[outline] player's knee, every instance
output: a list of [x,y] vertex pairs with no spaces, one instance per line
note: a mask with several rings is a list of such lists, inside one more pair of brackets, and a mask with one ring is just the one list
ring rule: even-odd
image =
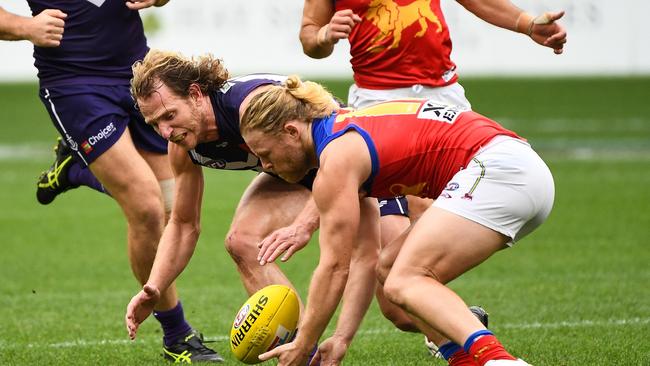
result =
[[404,312],[401,308],[393,307],[389,309],[381,309],[382,313],[386,319],[392,322],[395,327],[402,331],[407,332],[419,332],[418,328],[417,328],[413,322]]
[[400,307],[404,307],[406,301],[407,295],[407,286],[405,286],[406,280],[403,276],[400,276],[393,273],[389,273],[384,283],[384,293],[387,299],[394,304]]
[[130,225],[151,227],[152,226],[164,226],[165,214],[161,197],[155,192],[141,192],[141,194],[136,195],[137,198],[125,200],[122,206],[125,212]]
[[375,269],[378,282],[383,285],[387,278],[392,267],[394,261],[394,257],[392,255],[388,255],[381,251],[376,265],[376,269]]
[[252,261],[256,262],[258,249],[256,240],[253,240],[252,236],[247,234],[243,231],[234,226],[228,233],[225,240],[225,245],[226,249],[237,265]]

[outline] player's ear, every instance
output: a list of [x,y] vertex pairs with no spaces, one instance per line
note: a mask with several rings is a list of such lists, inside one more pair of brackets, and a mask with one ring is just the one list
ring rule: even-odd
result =
[[298,138],[300,134],[300,130],[296,124],[298,122],[294,121],[289,121],[285,123],[284,128],[284,132],[288,134],[293,138]]
[[199,102],[202,95],[201,89],[199,85],[195,83],[192,83],[188,88],[188,94],[191,100],[196,103]]

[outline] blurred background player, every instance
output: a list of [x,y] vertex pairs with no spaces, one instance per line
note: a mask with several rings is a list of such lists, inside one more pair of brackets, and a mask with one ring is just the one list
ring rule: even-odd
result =
[[[359,109],[382,101],[405,98],[429,98],[468,109],[472,109],[459,82],[455,64],[451,59],[452,44],[448,28],[438,0],[397,1],[393,0],[305,0],[304,5],[300,39],[305,54],[314,58],[323,58],[332,54],[335,44],[342,39],[349,39],[354,82],[350,87],[348,97],[348,106]],[[566,31],[557,21],[565,12],[545,13],[539,16],[533,16],[520,9],[507,0],[456,0],[466,9],[485,21],[501,28],[525,34],[538,44],[552,48],[556,54],[561,54],[566,40]],[[381,243],[384,248],[407,228],[410,222],[408,216],[415,221],[432,201],[409,196],[408,201],[404,198],[380,198],[381,214]],[[377,299],[384,314],[399,328],[406,331],[417,331],[411,320],[385,300],[380,286],[377,292]],[[392,250],[382,251],[382,261],[391,263],[400,248],[394,246]],[[409,192],[394,191],[396,196],[405,195]],[[436,348],[428,342],[429,349]],[[274,248],[264,249],[272,252]]]
[[367,234],[368,219],[378,221],[364,213],[368,197],[385,197],[396,186],[410,186],[415,196],[436,198],[435,202],[398,240],[403,242],[396,261],[383,278],[387,298],[417,319],[419,327],[428,335],[439,333],[435,339],[450,366],[525,366],[529,364],[510,355],[492,333],[469,311],[461,298],[445,284],[487,260],[491,255],[511,245],[533,231],[547,219],[554,201],[554,184],[551,171],[525,140],[491,120],[474,112],[432,100],[408,99],[386,102],[360,110],[350,111],[332,106],[330,94],[320,85],[312,82],[303,83],[294,74],[282,86],[274,86],[252,98],[241,122],[241,133],[250,148],[259,158],[264,169],[273,172],[289,182],[300,181],[312,168],[319,167],[313,188],[313,196],[320,215],[320,259],[311,281],[304,317],[300,321],[297,339],[259,356],[263,361],[277,356],[282,366],[301,365],[311,344],[323,334],[342,296],[353,251],[359,238]]
[[[169,156],[177,183],[175,199],[170,221],[163,233],[150,276],[142,290],[129,303],[125,320],[131,337],[135,337],[140,324],[148,317],[160,294],[183,270],[190,260],[199,239],[204,186],[203,168],[234,170],[262,170],[258,158],[250,152],[239,132],[240,119],[254,96],[285,80],[285,76],[269,74],[253,74],[228,79],[228,72],[220,60],[209,54],[188,58],[174,52],[151,50],[142,62],[137,62],[133,69],[132,92],[147,122],[169,141]],[[245,190],[236,209],[225,243],[249,295],[271,284],[282,284],[294,287],[276,263],[261,266],[257,259],[258,245],[270,232],[281,233],[282,240],[300,243],[300,247],[304,246],[318,227],[318,213],[310,192],[313,175],[308,176],[298,184],[290,184],[274,175],[263,172],[255,177]],[[353,261],[343,306],[335,334],[340,342],[324,341],[335,347],[337,359],[342,359],[365,314],[373,296],[378,245],[378,231],[376,236],[365,236],[352,255]],[[377,215],[377,209],[375,204],[369,208]],[[316,351],[313,343],[309,350]],[[330,102],[339,106],[331,97]]]
[[[56,148],[56,160],[50,169],[40,177],[37,196],[42,204],[50,203],[58,193],[80,185],[87,185],[101,191],[108,191],[120,206],[127,221],[128,253],[132,270],[137,280],[143,285],[149,275],[159,239],[165,224],[167,212],[171,209],[174,181],[167,157],[167,143],[145,124],[130,95],[129,82],[132,76],[131,66],[135,61],[143,58],[148,50],[142,23],[138,10],[148,7],[165,5],[166,0],[124,1],[120,0],[70,1],[28,0],[33,17],[18,16],[0,9],[0,35],[7,40],[28,40],[34,44],[34,55],[40,86],[40,97],[61,137]],[[173,283],[162,295],[155,309],[155,315],[163,329],[163,356],[175,362],[206,361],[222,362],[223,358],[214,351],[204,346],[202,336],[187,323]]]

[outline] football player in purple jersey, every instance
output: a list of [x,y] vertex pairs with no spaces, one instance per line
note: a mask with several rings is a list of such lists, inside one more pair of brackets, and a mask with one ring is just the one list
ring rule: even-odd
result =
[[[132,92],[147,122],[169,141],[169,156],[176,180],[176,193],[171,218],[163,233],[150,277],[142,289],[129,303],[125,319],[130,337],[135,337],[140,324],[148,317],[163,291],[183,270],[191,258],[199,238],[204,185],[203,168],[262,171],[259,159],[250,152],[239,132],[239,122],[252,97],[284,81],[287,77],[267,74],[254,74],[231,79],[221,61],[208,54],[189,59],[173,52],[151,50],[143,61],[134,65]],[[249,294],[271,284],[293,285],[275,262],[261,266],[257,246],[270,235],[275,239],[290,244],[296,250],[304,246],[318,226],[318,215],[310,193],[311,181],[309,176],[295,184],[288,183],[271,174],[262,172],[253,179],[240,200],[226,239],[226,247],[236,264],[243,283]],[[336,331],[338,359],[342,359],[373,297],[378,241],[378,227],[368,227],[366,231],[376,234],[361,238],[358,248],[352,255],[354,264],[351,269],[343,306]],[[379,214],[376,203],[366,206],[370,216]],[[293,253],[285,253],[286,259]]]
[[[138,10],[152,6],[163,6],[166,0],[83,0],[76,1],[54,0],[28,0],[33,16],[20,16],[0,9],[0,38],[8,40],[28,40],[34,44],[34,57],[39,79],[40,97],[61,137],[55,149],[56,161],[38,180],[37,198],[41,204],[49,204],[58,194],[83,184],[108,193],[120,206],[127,221],[128,253],[132,270],[138,281],[143,285],[149,276],[159,240],[172,204],[174,181],[167,157],[167,142],[145,123],[129,92],[129,82],[132,76],[131,66],[135,61],[143,58],[148,50],[142,22]],[[203,344],[202,335],[187,323],[175,287],[172,283],[162,294],[155,308],[155,315],[163,329],[163,356],[175,362],[224,361],[221,356]]]

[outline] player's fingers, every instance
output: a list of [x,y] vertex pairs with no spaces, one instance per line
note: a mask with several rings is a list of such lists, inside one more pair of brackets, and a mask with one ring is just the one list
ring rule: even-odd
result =
[[320,365],[321,363],[321,354],[319,350],[317,350],[315,355],[312,358],[309,364],[309,366],[313,366]]
[[145,294],[149,296],[149,298],[156,297],[158,296],[159,291],[156,287],[149,284],[146,284],[143,286],[143,290]]
[[294,245],[295,246],[290,246],[282,257],[280,261],[285,262],[291,258],[293,254],[297,251],[297,247]]
[[48,17],[46,24],[47,24],[54,27],[60,28],[64,28],[65,24],[65,22],[63,19],[55,17],[50,17],[49,19]]
[[545,42],[545,44],[561,43],[562,44],[566,43],[566,37],[567,35],[565,31],[563,31],[550,36]]
[[258,357],[261,361],[265,361],[273,358],[278,356],[278,348],[274,348],[273,350],[260,354]]
[[129,335],[130,339],[134,340],[136,338],[137,328],[138,330],[138,325],[135,321],[132,315],[133,314],[129,315],[128,312],[126,318],[126,323],[127,331]]
[[338,11],[333,15],[332,19],[347,17],[351,17],[355,15],[352,9],[346,9]]
[[352,19],[353,19],[355,23],[359,23],[363,20],[362,19],[359,15],[355,14],[353,14]]
[[546,13],[549,21],[552,22],[553,22],[560,19],[564,16],[565,12],[566,11],[558,11],[560,12],[550,13]]
[[139,10],[151,6],[149,5],[152,5],[145,1],[136,1],[128,0],[130,1],[126,1],[126,6],[130,8],[128,9],[135,10]]
[[67,14],[58,9],[47,9],[43,11],[43,12],[50,16],[57,18],[62,20],[63,19],[67,18]]
[[276,260],[280,255],[286,251],[288,245],[285,243],[277,245],[277,246],[268,256],[268,257],[265,262],[272,262]]
[[276,240],[275,239],[267,241],[260,250],[258,254],[258,261],[260,261],[260,264],[263,265],[267,262],[268,262],[268,256],[276,249],[279,244],[280,243]]
[[62,26],[55,26],[55,27],[48,29],[48,33],[52,35],[62,36],[62,35],[64,32],[64,27]]
[[39,44],[40,47],[58,47],[60,44],[60,39],[59,41],[55,40],[47,40]]
[[347,22],[338,23],[334,24],[330,24],[329,32],[344,32],[349,33],[355,24],[350,18]]

